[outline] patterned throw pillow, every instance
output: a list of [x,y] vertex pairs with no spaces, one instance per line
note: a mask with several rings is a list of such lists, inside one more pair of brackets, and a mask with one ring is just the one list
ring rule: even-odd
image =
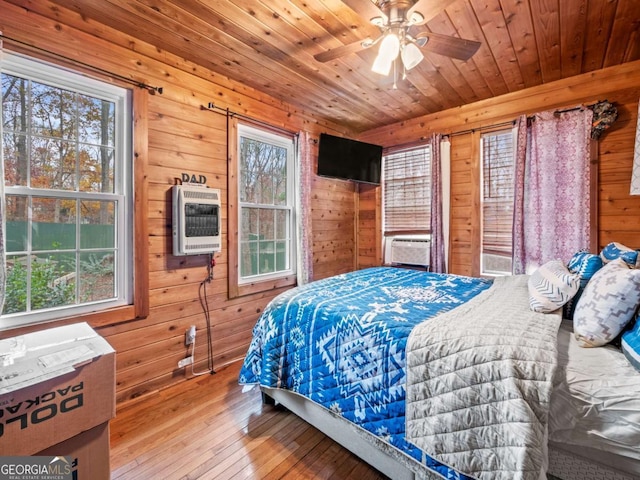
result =
[[550,313],[562,307],[577,293],[579,286],[579,276],[570,272],[564,264],[559,260],[553,260],[539,267],[529,278],[528,285],[530,308],[534,311],[544,313]]
[[621,343],[622,351],[633,367],[640,371],[640,314],[635,318],[635,322],[631,329],[623,333]]
[[599,269],[604,265],[599,255],[593,254],[585,251],[581,251],[574,254],[568,264],[567,267],[570,272],[578,275],[580,279],[580,285],[577,293],[564,307],[563,317],[572,320],[574,313],[578,301],[584,290],[588,282]]
[[615,339],[631,319],[640,303],[640,269],[632,269],[621,257],[610,262],[597,272],[587,285],[577,305],[574,315],[574,333],[579,345],[583,347],[594,347],[603,345]]
[[601,250],[600,256],[604,264],[605,264],[618,258],[622,258],[625,262],[631,266],[640,267],[640,260],[638,251],[616,242],[611,242]]

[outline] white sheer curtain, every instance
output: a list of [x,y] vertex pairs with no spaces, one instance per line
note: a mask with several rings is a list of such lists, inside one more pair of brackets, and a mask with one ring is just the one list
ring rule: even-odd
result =
[[451,148],[449,137],[444,137],[440,143],[441,162],[442,200],[442,226],[443,236],[444,258],[444,273],[448,272],[449,257],[450,220],[451,198],[451,156],[450,152]]
[[310,202],[311,180],[312,162],[309,145],[310,139],[309,134],[305,131],[300,131],[298,135],[298,140],[296,156],[297,194],[296,202],[297,228],[297,281],[298,285],[303,285],[313,280],[313,259],[311,209]]
[[[528,273],[549,260],[558,259],[566,262],[577,250],[590,247],[590,199],[591,185],[590,162],[590,137],[593,113],[590,109],[582,108],[560,113],[549,111],[537,114],[526,128],[526,159],[521,157],[523,148],[523,132],[519,130],[517,150],[520,154],[516,162],[516,196],[514,219],[514,273]],[[521,120],[519,128],[523,128]]]

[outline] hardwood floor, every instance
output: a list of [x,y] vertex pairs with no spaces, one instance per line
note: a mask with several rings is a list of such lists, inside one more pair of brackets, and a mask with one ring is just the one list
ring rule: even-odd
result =
[[293,414],[273,406],[262,404],[258,389],[243,394],[237,382],[240,363],[221,369],[214,375],[204,375],[118,409],[117,416],[111,423],[111,467],[113,480],[156,479],[282,479],[317,478],[355,480],[380,479],[387,478]]

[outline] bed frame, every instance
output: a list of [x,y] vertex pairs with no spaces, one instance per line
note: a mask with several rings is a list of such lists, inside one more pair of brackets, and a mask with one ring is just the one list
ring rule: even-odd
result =
[[[440,480],[444,477],[383,441],[373,434],[301,395],[286,390],[261,387],[264,403],[277,403],[289,410],[353,453],[388,477],[394,480]],[[548,479],[553,480],[637,480],[638,477],[589,460],[551,445],[549,453]]]

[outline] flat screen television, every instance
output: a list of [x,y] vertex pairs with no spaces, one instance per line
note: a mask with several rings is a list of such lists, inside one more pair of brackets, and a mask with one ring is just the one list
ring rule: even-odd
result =
[[322,176],[376,184],[380,183],[382,155],[383,146],[376,145],[322,133],[319,140],[318,167],[318,175]]

